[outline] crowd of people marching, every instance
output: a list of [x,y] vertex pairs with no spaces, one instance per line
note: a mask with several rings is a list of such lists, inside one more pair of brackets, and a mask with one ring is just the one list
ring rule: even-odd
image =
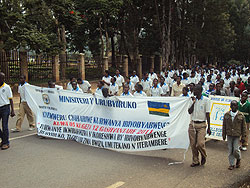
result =
[[[205,148],[205,138],[206,132],[211,135],[210,126],[210,107],[209,96],[214,95],[235,97],[239,99],[231,101],[231,110],[225,114],[223,122],[223,129],[222,133],[224,141],[227,137],[228,142],[230,170],[240,167],[240,162],[241,156],[239,146],[243,151],[247,151],[250,119],[250,105],[249,101],[250,91],[250,72],[247,66],[236,67],[236,66],[218,68],[214,67],[200,67],[198,66],[193,69],[188,69],[181,66],[177,69],[170,68],[164,69],[158,74],[151,68],[149,72],[145,72],[140,80],[135,70],[130,77],[123,77],[117,69],[115,75],[110,75],[107,69],[102,78],[98,83],[95,92],[92,92],[90,83],[86,80],[71,78],[67,85],[67,90],[79,93],[92,93],[94,95],[106,97],[111,96],[138,97],[164,97],[168,96],[181,97],[190,97],[190,105],[188,111],[191,117],[190,125],[188,130],[193,157],[193,161],[190,167],[205,165],[207,156]],[[3,129],[0,132],[0,137],[2,141],[0,146],[2,150],[9,149],[8,116],[15,116],[13,105],[11,88],[4,82],[4,74],[0,72],[0,80],[1,84],[0,91],[3,90],[0,94],[0,112],[3,120],[2,124]],[[25,76],[21,76],[18,91],[20,94],[20,106],[16,124],[16,128],[10,130],[13,132],[20,132],[22,123],[26,113],[29,123],[29,130],[34,130],[35,126],[33,114],[29,107],[25,98],[24,88],[27,84]],[[53,81],[48,81],[48,87],[51,88],[63,89],[63,87],[55,84]],[[201,155],[201,164],[199,160],[199,152]]]
[[[239,100],[233,100],[230,105],[231,109],[229,112],[225,113],[225,117],[223,121],[223,131],[222,129],[223,140],[227,139],[229,152],[228,156],[230,165],[228,169],[232,170],[240,167],[241,154],[240,149],[246,152],[248,144],[249,127],[250,121],[250,105],[249,101],[250,91],[250,72],[247,66],[236,67],[236,66],[218,68],[214,67],[196,67],[193,69],[189,69],[181,67],[178,69],[164,69],[158,74],[151,68],[149,72],[145,72],[140,80],[134,69],[130,77],[123,77],[118,69],[112,77],[106,69],[102,79],[97,83],[97,88],[93,94],[105,97],[112,96],[137,97],[164,97],[168,96],[183,97],[189,97],[191,100],[188,112],[191,116],[191,120],[188,132],[193,156],[191,167],[194,167],[205,164],[207,156],[205,148],[205,134],[211,134],[210,125],[210,105],[209,96],[214,95],[235,97]],[[67,89],[73,91],[83,93],[92,93],[91,86],[88,81],[80,79],[71,78],[67,85]],[[53,83],[49,83],[49,87],[59,87]],[[201,163],[199,160],[199,152],[201,156]]]
[[[137,75],[135,70],[130,77],[125,77],[121,75],[119,70],[117,70],[114,76],[109,75],[109,71],[105,71],[104,75],[97,85],[97,88],[94,93],[98,95],[103,95],[102,90],[106,87],[104,94],[107,90],[107,96],[130,96],[128,97],[147,96],[157,97],[164,96],[181,96],[192,97],[195,84],[196,85],[202,85],[202,96],[216,95],[236,97],[240,97],[241,93],[245,92],[250,95],[250,74],[249,69],[245,67],[237,68],[233,66],[231,67],[218,69],[214,68],[208,69],[197,67],[193,70],[180,68],[175,70],[170,68],[167,70],[162,70],[159,74],[155,73],[151,68],[149,72],[144,73],[141,80]],[[67,90],[83,93],[92,93],[90,83],[86,80],[71,78],[69,83],[67,85]],[[62,86],[56,86],[54,82],[49,82],[49,87],[56,87],[62,90]]]

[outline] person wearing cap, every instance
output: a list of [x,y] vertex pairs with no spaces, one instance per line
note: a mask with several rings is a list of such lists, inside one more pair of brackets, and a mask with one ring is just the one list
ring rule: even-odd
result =
[[2,150],[5,150],[9,148],[10,147],[9,142],[9,134],[8,123],[9,115],[12,117],[16,116],[15,115],[14,110],[13,99],[12,101],[13,95],[10,86],[4,82],[5,80],[5,74],[2,72],[0,72],[0,116],[2,120],[2,129],[0,129],[0,137],[2,141],[1,140],[0,146]]
[[17,118],[16,127],[13,129],[10,130],[13,132],[19,132],[21,131],[21,127],[26,113],[26,115],[29,123],[29,131],[33,131],[35,129],[35,125],[34,116],[30,108],[27,103],[25,95],[25,86],[28,85],[30,85],[26,82],[26,78],[23,74],[21,77],[20,75],[20,83],[18,87],[18,92],[20,95],[20,101],[19,110]]

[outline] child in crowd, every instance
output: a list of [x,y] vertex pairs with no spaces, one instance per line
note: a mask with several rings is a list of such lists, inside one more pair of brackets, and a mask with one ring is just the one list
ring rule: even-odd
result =
[[[244,114],[239,111],[238,110],[238,102],[234,100],[230,103],[231,110],[226,113],[225,114],[223,120],[223,126],[222,133],[223,139],[224,141],[227,137],[228,149],[228,155],[230,167],[229,165],[228,169],[232,171],[235,167],[239,169],[241,162],[241,153],[239,148],[240,146],[240,136],[245,137],[246,135],[246,124]],[[236,161],[236,167],[235,164],[235,159]]]

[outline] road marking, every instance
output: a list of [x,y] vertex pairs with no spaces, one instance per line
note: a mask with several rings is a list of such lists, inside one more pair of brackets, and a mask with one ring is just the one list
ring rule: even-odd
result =
[[117,188],[125,184],[125,182],[120,181],[118,182],[117,182],[105,188]]
[[31,136],[38,134],[36,133],[33,133],[29,134],[17,137],[11,138],[9,139],[10,141],[19,139]]

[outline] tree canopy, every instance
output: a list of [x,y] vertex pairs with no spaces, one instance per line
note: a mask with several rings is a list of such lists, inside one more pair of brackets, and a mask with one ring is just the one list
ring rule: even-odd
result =
[[115,65],[116,55],[128,55],[132,67],[136,67],[136,59],[139,54],[150,56],[151,55],[162,55],[164,65],[174,65],[187,64],[191,65],[197,62],[204,63],[224,63],[232,59],[240,61],[243,63],[249,63],[250,55],[250,0],[154,0],[47,0],[0,0],[0,49],[4,50],[21,49],[32,50],[39,54],[44,53],[52,55],[64,53],[67,51],[80,52],[90,51],[93,55],[101,60],[105,56],[112,56],[113,67]]

